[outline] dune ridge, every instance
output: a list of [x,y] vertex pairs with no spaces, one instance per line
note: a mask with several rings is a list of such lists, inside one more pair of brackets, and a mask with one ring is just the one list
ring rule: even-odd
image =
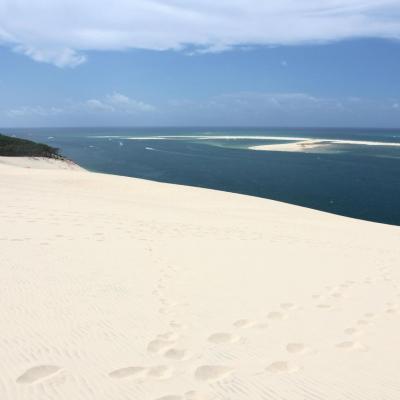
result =
[[60,161],[46,169],[46,160],[0,159],[0,247],[1,283],[0,398],[16,400],[70,399],[211,400],[274,399],[286,400],[398,399],[400,395],[400,357],[397,346],[400,329],[400,228],[342,217],[273,201],[241,195],[88,172]]

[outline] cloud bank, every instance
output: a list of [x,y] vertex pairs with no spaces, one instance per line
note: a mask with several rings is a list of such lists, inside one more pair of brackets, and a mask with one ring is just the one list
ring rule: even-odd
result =
[[51,63],[60,67],[74,67],[86,61],[88,51],[140,49],[159,50],[182,50],[189,49],[199,52],[218,52],[239,46],[264,45],[293,45],[368,37],[394,39],[400,39],[400,0],[198,0],[97,0],[0,0],[0,43],[28,56],[37,61]]
[[113,115],[118,118],[124,115],[131,115],[135,116],[140,114],[149,113],[156,111],[156,107],[152,105],[139,100],[134,99],[117,92],[115,92],[98,99],[94,98],[83,101],[71,102],[65,105],[58,106],[46,107],[40,105],[30,106],[26,105],[5,110],[1,114],[5,117],[11,118],[32,117],[37,117],[48,118],[54,116],[67,115],[71,116],[76,115]]
[[104,99],[91,99],[85,102],[84,106],[90,110],[105,112],[120,112],[130,114],[134,114],[140,112],[149,112],[157,110],[154,106],[141,101],[129,98],[129,97],[115,91],[113,94],[105,96]]
[[117,92],[96,98],[65,102],[51,106],[37,105],[25,105],[8,109],[0,109],[0,119],[5,126],[55,126],[174,126],[182,125],[193,126],[280,126],[284,120],[286,126],[336,126],[339,119],[341,126],[372,126],[391,127],[400,125],[400,98],[375,99],[352,97],[337,98],[316,96],[306,93],[285,93],[243,92],[223,94],[202,100],[172,99],[162,104],[152,105]]

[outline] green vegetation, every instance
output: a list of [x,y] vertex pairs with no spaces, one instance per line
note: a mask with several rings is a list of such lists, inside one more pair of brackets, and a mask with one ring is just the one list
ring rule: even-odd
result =
[[62,159],[63,157],[59,153],[59,149],[40,143],[36,143],[32,141],[4,135],[0,134],[0,156],[10,156],[41,157]]

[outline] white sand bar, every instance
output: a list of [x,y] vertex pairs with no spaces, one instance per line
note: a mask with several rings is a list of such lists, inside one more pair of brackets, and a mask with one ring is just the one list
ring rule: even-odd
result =
[[262,145],[250,146],[249,148],[250,150],[267,151],[273,151],[294,152],[300,152],[304,151],[317,149],[323,147],[325,147],[332,143],[328,142],[319,140],[301,140],[303,141],[285,143]]
[[0,165],[0,308],[0,398],[6,400],[245,400],[271,399],[288,400],[400,399],[400,228],[360,221],[262,199],[215,191],[87,172],[76,168],[42,169],[38,160],[8,162],[4,157]]
[[266,151],[300,152],[307,151],[309,152],[318,151],[324,148],[328,147],[333,144],[340,145],[374,146],[395,147],[400,147],[400,143],[396,142],[387,142],[365,141],[344,140],[334,139],[303,139],[299,138],[299,140],[292,138],[289,142],[283,143],[262,145],[250,146],[247,148],[251,150]]

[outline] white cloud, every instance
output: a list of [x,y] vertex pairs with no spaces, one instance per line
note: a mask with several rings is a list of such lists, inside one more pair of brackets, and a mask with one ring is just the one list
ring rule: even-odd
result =
[[338,98],[321,97],[306,93],[285,93],[243,92],[218,95],[204,100],[171,99],[163,104],[159,104],[157,108],[148,104],[117,92],[107,95],[82,101],[70,102],[51,107],[40,105],[23,106],[0,110],[0,118],[4,126],[98,126],[102,125],[125,126],[187,125],[212,126],[216,125],[231,126],[237,125],[248,126],[338,126],[394,126],[400,124],[400,98],[364,98],[348,97]]
[[90,99],[85,102],[86,107],[90,110],[104,112],[110,111],[113,112],[114,110],[115,109],[111,106],[97,99]]
[[209,108],[217,108],[233,111],[248,111],[249,113],[270,112],[279,112],[288,113],[309,111],[315,111],[319,109],[337,108],[339,102],[333,99],[316,97],[306,93],[274,93],[252,92],[244,92],[240,93],[234,93],[217,96],[210,100],[207,104],[203,105]]
[[0,0],[0,41],[38,61],[51,63],[60,67],[77,66],[86,60],[85,52],[92,50],[125,50],[130,48],[160,50],[168,49],[193,51],[193,47],[201,52],[213,52],[227,50],[236,46],[259,45],[288,45],[367,37],[400,39],[400,0],[191,0],[114,0],[111,6],[109,0]]
[[111,95],[106,96],[105,102],[116,109],[127,112],[127,113],[144,112],[155,111],[155,107],[152,105],[144,103],[144,102],[133,99],[119,93],[115,92]]
[[23,45],[18,45],[14,47],[14,51],[24,54],[30,57],[34,60],[38,62],[44,62],[51,63],[61,68],[64,67],[75,67],[85,62],[86,60],[86,56],[78,53],[74,50],[67,48],[57,48],[53,49],[39,48]]
[[63,112],[63,109],[57,107],[53,107],[47,108],[40,106],[22,106],[12,109],[6,110],[5,115],[12,118],[17,118],[31,116],[35,116],[46,117],[58,114]]
[[132,99],[127,96],[117,92],[113,92],[115,93],[108,95],[101,99],[91,99],[85,102],[85,104],[88,109],[96,111],[109,112],[134,113],[155,111],[156,108],[152,105],[138,100]]
[[323,97],[316,96],[306,93],[289,93],[242,92],[215,96],[205,101],[194,102],[174,101],[169,102],[170,110],[176,109],[176,113],[184,114],[194,119],[200,116],[201,120],[212,119],[209,125],[222,123],[228,126],[232,126],[236,124],[272,126],[284,126],[295,124],[307,127],[310,123],[318,126],[331,125],[332,121],[352,124],[355,120],[359,125],[367,120],[370,125],[372,120],[383,120],[387,117],[394,116],[396,108],[393,104],[400,104],[397,99],[382,99],[356,98],[348,97],[343,98]]
[[91,99],[81,102],[71,103],[67,105],[59,107],[29,106],[22,106],[9,109],[4,111],[5,116],[12,118],[32,117],[49,117],[62,114],[67,115],[88,114],[86,113],[97,114],[111,114],[111,113],[119,115],[124,114],[137,114],[151,112],[157,110],[154,106],[138,100],[132,99],[120,93],[114,92],[113,94],[107,95],[100,99]]

